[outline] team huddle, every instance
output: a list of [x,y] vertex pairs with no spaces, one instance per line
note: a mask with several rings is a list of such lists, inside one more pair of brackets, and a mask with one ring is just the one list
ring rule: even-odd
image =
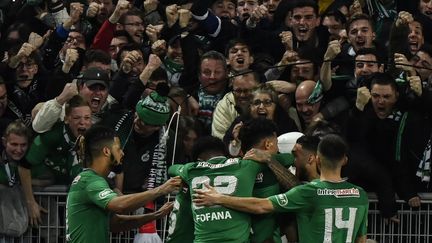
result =
[[[224,143],[215,137],[202,137],[193,147],[193,157],[197,162],[171,165],[168,172],[173,177],[160,187],[140,193],[119,196],[110,189],[104,178],[113,166],[120,164],[123,154],[116,136],[110,129],[102,127],[91,128],[87,133],[85,147],[87,158],[92,160],[89,168],[76,177],[72,184],[67,202],[67,239],[72,242],[108,242],[108,228],[112,231],[127,230],[166,215],[171,211],[167,242],[281,242],[281,237],[285,235],[289,242],[365,242],[367,230],[368,198],[363,189],[344,180],[340,174],[341,168],[347,161],[347,147],[341,136],[330,134],[318,139],[300,137],[291,154],[278,153],[278,139],[276,135],[276,127],[271,120],[257,118],[245,123],[240,132],[242,151],[248,151],[243,158],[229,158]],[[166,204],[156,212],[148,214],[128,216],[120,214],[131,212],[148,201],[177,190],[175,202]],[[316,155],[306,164],[301,166],[299,146],[306,149],[316,146]],[[307,174],[319,173],[319,178],[308,178],[312,181],[303,183],[287,168],[294,165],[298,174],[303,170]],[[116,213],[112,217],[110,211]]]

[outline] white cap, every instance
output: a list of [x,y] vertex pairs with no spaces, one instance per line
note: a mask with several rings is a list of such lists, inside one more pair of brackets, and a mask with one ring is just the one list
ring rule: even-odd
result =
[[296,143],[297,139],[303,136],[305,134],[298,132],[291,132],[280,135],[278,138],[278,144],[279,152],[284,153],[291,153],[293,148]]

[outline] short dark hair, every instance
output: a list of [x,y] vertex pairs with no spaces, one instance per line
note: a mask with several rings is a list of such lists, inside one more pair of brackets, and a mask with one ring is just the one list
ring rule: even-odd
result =
[[264,139],[272,136],[277,134],[277,128],[276,124],[272,121],[268,119],[260,117],[261,118],[254,118],[249,120],[244,123],[240,130],[239,134],[239,138],[241,142],[241,148],[244,153],[249,150],[258,144]]
[[104,147],[108,146],[114,142],[114,138],[117,137],[115,131],[111,128],[105,126],[97,125],[87,130],[85,134],[83,139],[80,140],[80,150],[83,152],[86,164],[87,165],[91,165],[93,159],[100,155],[101,152]]
[[349,20],[347,25],[346,26],[346,30],[348,35],[349,33],[349,31],[352,24],[356,21],[360,20],[364,20],[368,21],[369,24],[373,31],[374,26],[372,18],[369,15],[365,14],[358,14],[353,16],[352,16],[350,20]]
[[389,85],[396,91],[398,91],[398,87],[394,77],[391,74],[387,73],[373,73],[370,80],[370,87],[372,90],[373,85]]
[[297,139],[296,143],[301,145],[303,149],[316,154],[317,152],[318,145],[320,141],[320,137],[316,136],[305,135]]
[[138,16],[143,21],[144,21],[143,17],[143,13],[139,10],[137,8],[133,8],[129,10],[120,17],[118,23],[123,24],[125,24],[125,21],[126,17],[131,16]]
[[257,82],[255,83],[260,83],[260,78],[258,73],[250,69],[249,69],[242,71],[237,74],[234,74],[230,79],[232,84],[237,78],[239,78],[246,75],[251,75],[253,76],[255,81]]
[[338,167],[340,161],[347,155],[348,151],[348,146],[344,139],[338,135],[332,134],[324,136],[321,140],[318,145],[318,153],[324,158],[322,161],[322,166],[333,169]]
[[376,49],[374,48],[362,48],[356,51],[355,58],[360,55],[374,55],[377,59],[378,61],[378,53]]
[[239,38],[237,38],[229,40],[226,46],[225,51],[225,55],[227,58],[229,54],[229,50],[234,47],[234,46],[238,44],[243,45],[245,45],[250,53],[251,53],[251,49],[248,43],[244,40]]
[[339,22],[344,25],[347,23],[347,20],[345,16],[340,11],[336,9],[337,10],[333,10],[328,12],[323,15],[323,18],[328,17],[334,17],[334,19],[338,22]]
[[226,147],[222,140],[218,138],[211,136],[206,136],[199,138],[194,144],[194,145],[192,149],[192,159],[197,162],[199,158],[202,154],[214,152],[215,153],[219,153],[225,157],[228,153]]
[[130,36],[127,31],[123,30],[118,30],[114,32],[113,38],[124,37],[127,39],[128,43],[132,43],[133,41],[131,37]]
[[305,135],[314,136],[321,138],[326,135],[331,134],[342,134],[341,129],[337,124],[324,120],[319,120],[319,121],[312,123],[304,132]]
[[160,67],[153,71],[149,78],[149,80],[154,81],[165,80],[166,82],[168,81],[168,77],[166,71],[162,68]]
[[90,63],[95,62],[99,62],[107,65],[111,64],[111,59],[110,55],[106,52],[101,50],[95,49],[89,49],[91,50],[87,50],[85,54],[84,65],[88,65]]
[[310,0],[296,0],[291,4],[291,8],[292,12],[295,8],[312,7],[317,18],[318,16],[319,18],[319,7],[316,1]]
[[355,59],[355,61],[357,57],[361,55],[374,55],[376,59],[378,66],[385,64],[383,59],[384,59],[382,55],[381,56],[375,48],[362,48],[356,51]]

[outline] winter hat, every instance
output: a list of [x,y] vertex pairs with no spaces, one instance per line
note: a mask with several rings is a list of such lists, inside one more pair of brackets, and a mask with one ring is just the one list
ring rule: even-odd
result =
[[160,126],[166,124],[170,116],[170,110],[169,105],[167,101],[167,96],[169,92],[169,86],[165,83],[159,83],[156,88],[156,91],[151,92],[149,96],[139,101],[136,106],[136,111],[139,117],[145,124],[149,125]]

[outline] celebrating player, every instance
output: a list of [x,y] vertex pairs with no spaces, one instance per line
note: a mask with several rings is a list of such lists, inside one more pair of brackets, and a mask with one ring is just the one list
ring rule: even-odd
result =
[[119,196],[109,188],[108,184],[105,179],[114,166],[121,164],[123,153],[121,148],[120,141],[113,130],[109,128],[100,126],[96,126],[91,128],[86,132],[84,141],[80,141],[80,146],[84,151],[86,163],[89,168],[80,173],[73,181],[67,199],[67,205],[66,238],[68,242],[109,242],[109,230],[116,232],[129,230],[140,226],[146,223],[164,216],[170,212],[173,206],[172,203],[168,203],[163,206],[157,211],[149,214],[128,216],[118,214],[123,213],[132,212],[146,203],[171,192],[179,188],[181,181],[179,178],[173,178],[157,188],[140,193]]
[[322,242],[326,243],[343,242],[366,242],[368,199],[366,192],[361,188],[345,181],[340,175],[341,168],[347,161],[347,144],[337,135],[324,136],[318,146],[318,154],[317,163],[321,171],[320,178],[307,184],[296,187],[285,193],[265,198],[257,198],[233,197],[217,190],[210,185],[206,185],[207,189],[196,189],[193,201],[196,206],[206,206],[219,205],[249,213],[260,214],[272,212],[296,212],[299,231],[300,242]]

